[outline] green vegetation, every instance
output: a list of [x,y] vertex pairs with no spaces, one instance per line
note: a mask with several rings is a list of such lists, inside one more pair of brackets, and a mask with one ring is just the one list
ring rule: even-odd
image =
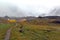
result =
[[12,28],[10,38],[10,40],[60,40],[60,24],[50,23],[51,21],[52,23],[52,20],[40,19],[39,20],[37,19],[35,20],[34,18],[34,20],[22,22],[18,23],[18,21],[15,26],[15,23],[11,23],[11,24],[4,23],[0,24],[0,40],[4,40],[6,33],[6,31],[10,28]]
[[12,26],[11,24],[1,23],[0,26],[0,40],[4,40],[7,30]]
[[23,32],[19,32],[21,25],[18,25],[16,28],[15,26],[13,30],[12,28],[12,32],[11,35],[10,40],[60,40],[59,36],[60,38],[60,28],[59,30],[60,26],[60,25],[48,24],[50,25],[38,25],[26,24],[23,23]]

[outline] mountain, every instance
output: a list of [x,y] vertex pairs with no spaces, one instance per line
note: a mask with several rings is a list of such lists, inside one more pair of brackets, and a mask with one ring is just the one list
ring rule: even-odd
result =
[[60,16],[45,16],[44,18],[56,19],[60,19]]

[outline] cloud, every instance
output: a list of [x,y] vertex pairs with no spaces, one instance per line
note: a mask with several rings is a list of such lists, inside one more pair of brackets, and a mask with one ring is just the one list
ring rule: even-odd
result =
[[[8,9],[9,11],[7,12],[10,12],[10,13],[7,15],[10,15],[11,17],[11,14],[12,14],[11,12],[15,12],[16,13],[12,13],[14,14],[14,15],[13,14],[12,16],[14,16],[15,14],[15,16],[21,16],[20,14],[22,14],[22,16],[30,16],[28,15],[37,16],[44,13],[47,14],[51,11],[50,10],[56,6],[60,6],[60,0],[0,0],[0,5],[5,5],[4,7],[6,7],[6,5],[11,5],[12,3],[12,5],[16,5],[18,7],[14,7],[14,6],[12,7],[10,6],[10,9]],[[18,10],[18,11],[17,12],[17,10]],[[2,14],[1,13],[1,15],[2,15]]]

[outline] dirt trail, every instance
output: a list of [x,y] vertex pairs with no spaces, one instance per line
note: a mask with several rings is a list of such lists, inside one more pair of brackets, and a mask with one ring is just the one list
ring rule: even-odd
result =
[[10,39],[10,35],[11,31],[12,28],[8,29],[6,33],[5,38],[4,40],[9,40]]
[[[7,30],[5,37],[5,39],[3,40],[10,40],[10,38],[12,27],[11,28]],[[16,25],[14,27],[18,26],[17,25],[17,22]]]

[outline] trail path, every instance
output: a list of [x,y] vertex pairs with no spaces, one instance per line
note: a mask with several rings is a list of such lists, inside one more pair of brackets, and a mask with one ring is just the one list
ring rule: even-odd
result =
[[5,38],[4,40],[9,40],[11,31],[12,28],[8,29],[6,33]]
[[[11,28],[7,30],[5,37],[5,39],[3,40],[10,40],[10,38],[12,27]],[[14,27],[18,26],[17,25],[17,22],[16,25]]]

